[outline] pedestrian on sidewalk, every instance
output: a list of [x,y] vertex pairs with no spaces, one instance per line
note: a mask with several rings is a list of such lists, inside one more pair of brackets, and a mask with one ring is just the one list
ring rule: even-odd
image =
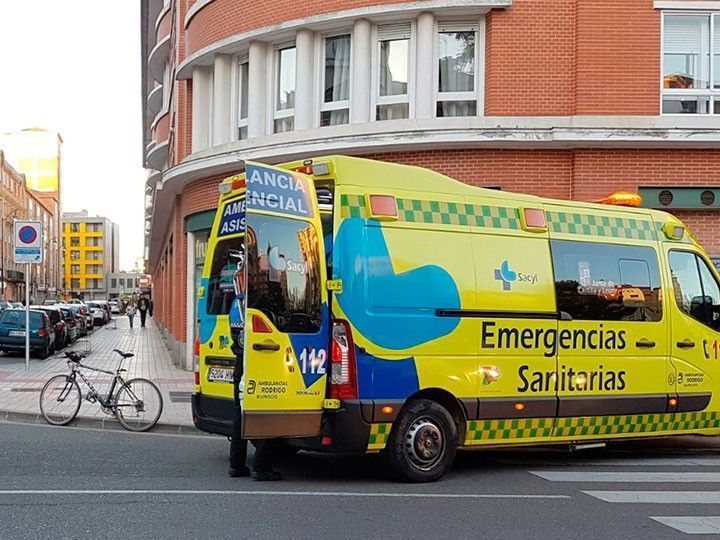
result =
[[133,326],[134,317],[136,313],[136,306],[134,302],[131,301],[127,304],[126,309],[126,314],[128,317],[129,321],[129,325],[132,330]]
[[149,303],[148,299],[143,295],[138,302],[138,309],[140,313],[141,327],[144,328],[146,323],[146,318],[149,307]]
[[234,278],[235,298],[231,306],[229,316],[232,342],[231,349],[235,356],[235,366],[233,372],[234,398],[234,418],[232,423],[229,476],[234,477],[242,477],[249,476],[258,481],[274,481],[283,479],[281,473],[274,470],[272,466],[274,457],[277,453],[280,440],[274,439],[252,440],[255,450],[252,466],[252,472],[247,466],[247,441],[242,438],[242,403],[244,388],[244,296],[245,291],[244,274],[244,255],[242,251],[233,254],[238,260]]

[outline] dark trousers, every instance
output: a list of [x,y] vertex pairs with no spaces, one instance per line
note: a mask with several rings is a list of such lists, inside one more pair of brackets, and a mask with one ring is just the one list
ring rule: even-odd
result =
[[[236,469],[241,469],[247,466],[247,440],[242,438],[242,412],[238,389],[240,380],[242,376],[242,366],[238,370],[237,365],[233,373],[234,395],[234,416],[232,424],[230,454],[230,467]],[[278,451],[278,447],[281,443],[281,439],[256,439],[251,441],[255,448],[255,452],[252,463],[252,469],[255,471],[268,471],[272,469],[274,458]]]
[[134,315],[128,315],[129,323],[130,328],[133,328]]
[[147,310],[139,310],[140,314],[141,323],[141,327],[145,327],[146,320]]

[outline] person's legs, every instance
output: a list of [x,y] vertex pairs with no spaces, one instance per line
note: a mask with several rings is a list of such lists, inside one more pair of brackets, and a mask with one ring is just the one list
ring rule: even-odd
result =
[[129,315],[128,317],[129,321],[129,325],[132,330],[133,327],[133,321],[134,317],[133,315]]
[[250,469],[246,466],[247,456],[247,441],[242,438],[242,412],[238,389],[239,383],[241,377],[236,368],[233,375],[234,399],[234,416],[232,424],[230,454],[230,463],[229,476],[235,477],[250,476]]
[[141,309],[140,313],[141,323],[141,327],[145,327],[146,317],[146,311],[142,311]]
[[278,452],[279,447],[282,443],[281,439],[256,439],[251,441],[255,448],[255,453],[253,457],[252,468],[252,475],[253,479],[261,481],[273,481],[282,479],[282,474],[273,469],[273,461]]

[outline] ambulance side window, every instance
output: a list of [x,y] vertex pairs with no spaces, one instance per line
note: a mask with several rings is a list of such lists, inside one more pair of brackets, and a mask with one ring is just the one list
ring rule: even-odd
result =
[[704,260],[691,252],[671,251],[669,257],[673,289],[676,302],[680,309],[695,319],[716,330],[720,330],[720,288]]
[[207,293],[206,313],[210,315],[227,315],[230,310],[230,306],[235,296],[233,284],[233,277],[237,268],[237,259],[231,256],[242,249],[243,237],[236,237],[218,242],[214,251]]
[[558,310],[566,313],[577,320],[624,321],[649,322],[662,320],[662,306],[659,269],[656,252],[649,247],[555,240],[551,242],[555,277]]

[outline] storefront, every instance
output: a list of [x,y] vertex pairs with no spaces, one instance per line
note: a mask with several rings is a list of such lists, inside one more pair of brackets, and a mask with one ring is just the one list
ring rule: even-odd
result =
[[186,324],[187,346],[185,350],[185,369],[194,370],[193,344],[197,335],[199,326],[196,312],[197,300],[197,292],[200,286],[204,262],[213,221],[215,214],[215,210],[211,210],[192,214],[185,219],[185,228],[187,251],[187,266],[188,272],[187,287]]

